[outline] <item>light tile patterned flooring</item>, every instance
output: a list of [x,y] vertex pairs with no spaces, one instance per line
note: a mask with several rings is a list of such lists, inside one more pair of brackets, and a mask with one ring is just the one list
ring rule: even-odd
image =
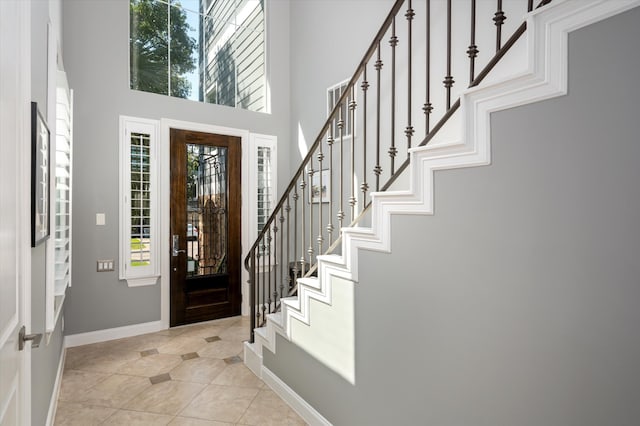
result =
[[237,425],[306,425],[301,418],[243,364],[243,341],[248,339],[249,320],[246,316],[225,319],[165,330],[160,332],[68,349],[58,402],[55,425],[154,425],[208,426]]

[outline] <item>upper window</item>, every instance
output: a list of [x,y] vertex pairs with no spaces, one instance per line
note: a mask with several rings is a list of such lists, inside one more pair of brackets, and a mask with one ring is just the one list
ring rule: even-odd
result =
[[264,0],[130,0],[130,85],[132,89],[262,112],[266,112]]
[[[333,135],[336,140],[340,137],[339,121],[341,117],[343,123],[342,136],[345,137],[350,137],[352,133],[351,115],[349,113],[349,104],[351,101],[351,94],[348,94],[345,101],[342,105],[342,107],[338,112],[337,117],[333,123]],[[327,103],[328,113],[329,115],[340,99],[340,98],[347,89],[349,81],[348,79],[327,89]]]

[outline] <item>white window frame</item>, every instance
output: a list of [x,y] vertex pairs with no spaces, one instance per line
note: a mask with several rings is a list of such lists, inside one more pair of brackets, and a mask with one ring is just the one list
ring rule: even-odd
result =
[[[273,212],[273,208],[279,199],[277,195],[277,137],[275,136],[260,134],[250,134],[249,142],[249,169],[249,186],[250,196],[249,211],[249,222],[248,236],[249,244],[248,248],[254,243],[258,236],[258,177],[258,148],[267,148],[271,150],[270,156],[271,160],[271,201],[270,199],[271,209],[268,215],[269,217]],[[275,267],[275,259],[272,259],[271,267]]]
[[[159,198],[160,186],[158,169],[159,161],[159,121],[134,117],[120,116],[120,192],[119,197],[120,203],[119,232],[120,236],[119,263],[119,279],[126,280],[129,287],[147,286],[156,284],[160,275],[160,229]],[[150,213],[151,220],[149,234],[151,238],[150,247],[150,264],[132,267],[128,265],[131,258],[131,202],[130,198],[131,178],[131,133],[138,133],[149,134],[150,140]]]
[[[234,0],[232,13],[224,19],[220,18],[214,18],[211,14],[215,1],[211,1],[205,12],[192,10],[178,4],[172,4],[165,0],[153,0],[153,1],[165,4],[169,7],[176,7],[187,13],[198,14],[203,33],[198,35],[197,48],[205,52],[205,68],[214,61],[210,59],[216,56],[222,47],[236,37],[239,30],[246,29],[252,32],[262,33],[264,38],[262,47],[263,61],[262,74],[263,86],[262,90],[265,101],[262,110],[246,109],[250,111],[271,114],[269,82],[269,65],[268,48],[269,40],[267,31],[270,2],[258,0]],[[204,44],[206,24],[203,23],[205,19],[213,20],[224,27],[211,49]],[[258,29],[254,30],[249,28],[245,24],[253,12],[258,8],[262,8],[262,30]],[[198,87],[198,91],[202,96],[201,102],[207,103],[207,96],[213,87],[216,87],[216,100],[212,103],[218,105],[219,95],[217,91],[217,77],[206,88],[204,84]],[[238,87],[238,68],[234,67],[234,83],[233,93],[234,99],[233,103],[225,106],[244,109],[239,104],[240,93]],[[130,62],[128,76],[130,90],[136,90],[132,86],[132,75]],[[133,37],[134,28],[129,26],[129,38]],[[167,88],[168,96],[172,96],[170,83]],[[185,99],[198,100],[192,96]],[[131,57],[131,44],[128,48]]]
[[[47,345],[61,315],[62,309],[66,294],[66,289],[71,286],[72,248],[72,206],[73,170],[73,92],[69,87],[65,72],[60,70],[51,71],[51,81],[55,83],[55,96],[50,100],[55,104],[51,109],[54,121],[52,128],[52,140],[50,146],[52,151],[51,164],[52,175],[51,212],[52,212],[50,226],[53,238],[49,239],[46,244],[47,269],[45,299],[45,321],[46,341]],[[57,218],[59,214],[58,181],[59,166],[65,166],[58,164],[59,156],[67,156],[68,164],[65,170],[68,174],[68,186],[65,192],[67,202],[66,211],[68,230],[58,228]],[[64,259],[60,257],[58,253],[61,247],[66,247]],[[52,27],[49,23],[50,37],[53,37]],[[65,232],[67,237],[58,238]],[[48,53],[55,56],[55,50]]]
[[[335,91],[344,86],[348,87],[349,79],[346,79],[327,88],[327,116],[328,118],[336,104]],[[350,114],[348,105],[348,101],[344,107],[343,111],[345,118],[343,139],[350,140],[354,133],[356,128],[357,114],[354,114],[354,122],[350,124]],[[333,137],[336,142],[340,142],[339,133],[335,128]],[[354,98],[357,103],[357,90],[354,90]],[[330,100],[329,95],[331,94],[334,100],[332,104]],[[351,127],[351,133],[346,133],[349,128],[349,124]],[[332,123],[332,127],[337,126]]]

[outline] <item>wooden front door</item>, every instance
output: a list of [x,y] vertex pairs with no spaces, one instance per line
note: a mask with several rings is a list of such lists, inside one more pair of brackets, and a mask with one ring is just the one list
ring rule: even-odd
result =
[[174,326],[238,315],[241,311],[241,288],[240,284],[241,262],[241,138],[171,128],[171,193],[170,206],[171,216],[171,310],[170,325]]

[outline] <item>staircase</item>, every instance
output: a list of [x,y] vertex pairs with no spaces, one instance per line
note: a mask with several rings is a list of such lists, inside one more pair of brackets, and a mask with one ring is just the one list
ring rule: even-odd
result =
[[263,347],[277,354],[276,334],[294,343],[351,383],[355,383],[354,285],[366,285],[358,280],[358,250],[390,251],[391,215],[433,214],[433,171],[487,165],[491,163],[490,113],[566,94],[567,80],[567,33],[640,5],[640,0],[558,0],[538,2],[526,1],[408,1],[397,0],[305,158],[245,261],[251,280],[252,338],[245,346],[245,362],[257,376],[263,377],[262,360]]

